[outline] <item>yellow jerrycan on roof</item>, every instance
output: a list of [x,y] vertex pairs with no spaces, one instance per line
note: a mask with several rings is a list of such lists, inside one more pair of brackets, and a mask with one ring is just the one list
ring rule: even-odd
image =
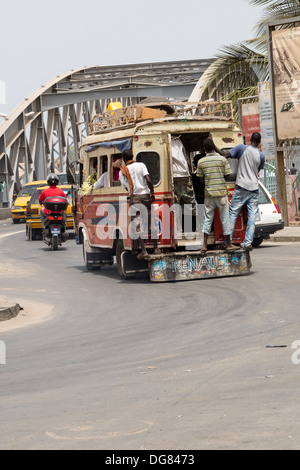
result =
[[121,102],[114,102],[110,103],[107,109],[107,113],[108,112],[112,111],[112,115],[114,110],[115,111],[117,109],[121,109],[123,107]]

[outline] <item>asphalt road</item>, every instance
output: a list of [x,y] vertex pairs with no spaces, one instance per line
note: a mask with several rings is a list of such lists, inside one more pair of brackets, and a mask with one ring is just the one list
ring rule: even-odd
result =
[[291,347],[300,337],[299,304],[300,266],[300,244],[265,243],[251,254],[253,266],[250,276],[161,284],[150,283],[147,276],[124,282],[120,280],[115,266],[96,273],[87,272],[83,265],[81,248],[71,239],[59,252],[51,252],[41,241],[27,242],[23,226],[1,221],[0,226],[0,264],[1,270],[0,299],[19,301],[25,309],[16,319],[0,323],[0,339],[6,346],[6,365],[0,365],[0,449],[192,450],[211,449],[300,449],[300,410],[298,405],[300,365],[294,364],[297,351]]

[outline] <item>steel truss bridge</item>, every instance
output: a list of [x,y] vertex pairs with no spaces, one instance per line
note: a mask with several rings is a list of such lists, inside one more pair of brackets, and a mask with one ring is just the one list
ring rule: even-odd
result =
[[[20,104],[0,125],[0,182],[4,188],[4,192],[0,193],[0,206],[9,207],[13,200],[13,194],[28,182],[45,179],[50,172],[65,173],[68,165],[76,160],[81,142],[88,134],[90,121],[97,114],[105,111],[111,101],[120,101],[124,107],[136,104],[143,99],[150,97],[187,100],[192,96],[194,101],[203,98],[201,79],[214,61],[208,59],[203,60],[111,66],[84,67],[59,76],[40,88]],[[204,98],[210,98],[208,90]]]

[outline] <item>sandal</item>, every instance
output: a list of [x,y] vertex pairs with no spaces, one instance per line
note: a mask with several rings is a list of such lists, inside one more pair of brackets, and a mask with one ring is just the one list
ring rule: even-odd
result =
[[232,252],[240,249],[240,247],[232,245],[234,246],[230,247],[226,247],[225,251],[230,252]]

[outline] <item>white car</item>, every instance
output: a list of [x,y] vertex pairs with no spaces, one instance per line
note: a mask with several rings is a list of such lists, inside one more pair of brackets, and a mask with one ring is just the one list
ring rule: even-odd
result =
[[258,212],[256,217],[255,230],[255,236],[253,242],[253,246],[256,247],[260,246],[264,239],[269,239],[270,235],[284,228],[284,223],[282,217],[281,212],[276,202],[265,186],[259,181],[259,207]]

